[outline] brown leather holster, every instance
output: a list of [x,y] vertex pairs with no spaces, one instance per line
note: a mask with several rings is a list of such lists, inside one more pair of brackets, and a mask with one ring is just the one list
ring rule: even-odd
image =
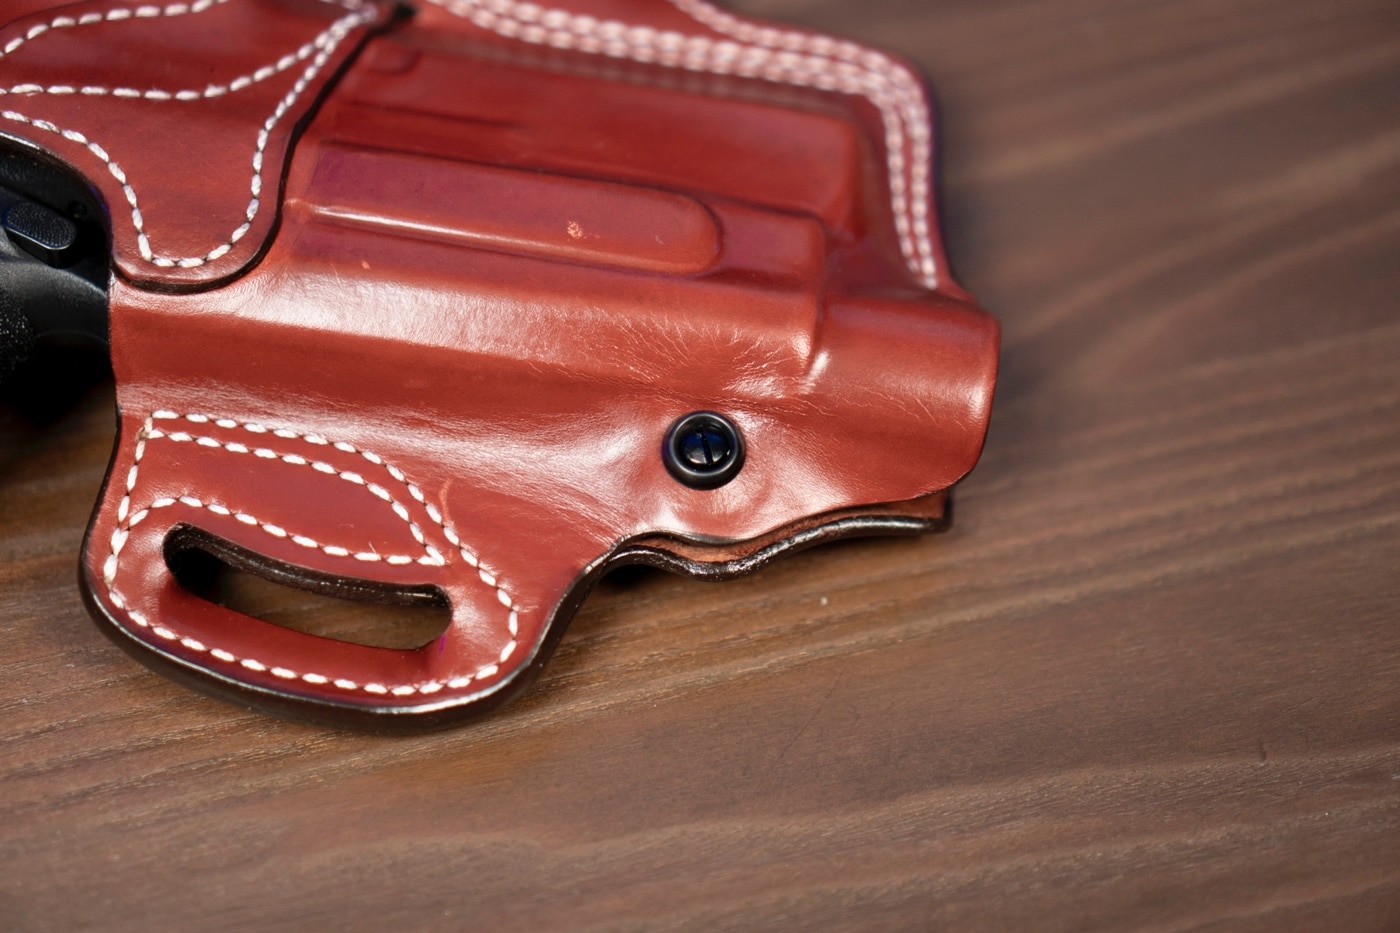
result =
[[[749,22],[698,0],[425,0],[412,9],[369,0],[207,0],[162,4],[22,0],[0,35],[0,131],[6,144],[81,176],[106,210],[111,242],[110,341],[121,418],[115,454],[84,548],[81,577],[94,611],[120,644],[205,688],[295,712],[386,727],[432,725],[512,696],[545,659],[593,580],[616,564],[639,561],[712,578],[743,572],[786,550],[843,535],[924,531],[944,522],[948,489],[974,466],[984,441],[997,363],[998,328],[950,278],[935,220],[930,109],[916,72],[891,56],[809,32]],[[170,555],[190,546],[289,584],[348,595],[435,593],[452,607],[447,633],[415,651],[377,648],[310,636],[236,613],[184,589],[170,569]],[[679,480],[662,455],[673,425],[688,412],[715,412],[735,428],[744,459],[730,480],[708,488]]]

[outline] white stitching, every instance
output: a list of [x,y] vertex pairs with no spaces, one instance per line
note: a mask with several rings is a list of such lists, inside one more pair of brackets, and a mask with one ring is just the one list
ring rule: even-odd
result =
[[[374,20],[377,11],[360,0],[321,0],[352,11],[336,21],[308,45],[318,50],[311,62],[264,123],[258,134],[252,158],[253,172],[250,183],[250,200],[244,212],[244,221],[234,229],[225,241],[202,256],[180,257],[157,256],[152,250],[135,189],[129,182],[125,172],[103,147],[77,130],[61,128],[47,120],[34,119],[13,110],[0,111],[0,118],[56,134],[85,147],[104,164],[120,186],[131,209],[131,221],[136,231],[138,248],[144,260],[160,268],[196,268],[225,256],[249,232],[261,206],[264,154],[273,129],[289,111],[351,31]],[[38,24],[0,50],[0,57],[11,54],[25,43],[53,29],[130,19],[134,15],[141,17],[172,16],[204,11],[228,0],[201,0],[193,5],[177,4],[167,7],[118,8],[103,14],[89,14],[78,18],[60,17],[48,24]],[[171,100],[186,92],[156,91],[150,100]],[[115,96],[146,96],[144,92],[119,87],[111,92]],[[81,92],[97,94],[105,89],[85,86]],[[273,75],[256,76],[267,69],[260,69],[250,77],[262,80]],[[204,99],[221,95],[206,93],[217,88],[210,86],[204,94]],[[60,85],[58,93],[67,93],[69,87]]]
[[86,96],[110,96],[129,99],[168,100],[187,102],[222,96],[240,91],[280,74],[310,57],[325,44],[327,34],[323,34],[312,42],[304,44],[294,52],[283,56],[273,64],[260,67],[254,71],[238,77],[223,85],[208,85],[202,90],[186,89],[171,91],[155,88],[144,90],[124,87],[110,88],[99,86],[84,86],[80,89],[67,85],[54,85],[46,87],[35,84],[22,84],[0,89],[0,96],[68,95],[79,94]]
[[159,10],[145,5],[138,10],[128,7],[115,8],[103,13],[88,13],[75,18],[70,15],[60,16],[46,24],[35,24],[27,33],[12,40],[0,49],[0,59],[10,55],[28,42],[51,30],[131,19],[134,13],[143,18],[154,16],[177,16],[202,12],[214,6],[224,4],[229,0],[198,0],[192,4],[176,3]]
[[[932,289],[938,286],[938,273],[932,245],[929,212],[932,178],[932,129],[928,115],[928,103],[921,83],[909,70],[880,52],[849,41],[836,40],[831,37],[759,26],[745,21],[702,0],[668,0],[676,7],[710,28],[733,37],[779,51],[779,62],[786,60],[783,53],[804,52],[820,59],[835,59],[862,67],[895,85],[899,117],[906,123],[914,158],[908,168],[910,189],[905,197],[900,179],[903,168],[903,131],[896,131],[886,106],[872,98],[887,124],[889,152],[900,154],[898,161],[891,154],[890,171],[894,208],[902,246],[914,272]],[[907,210],[913,237],[900,218]],[[917,257],[908,251],[912,239]]]
[[[864,67],[895,85],[898,108],[905,122],[914,156],[907,168],[909,175],[909,191],[905,197],[900,170],[904,168],[902,133],[894,129],[886,105],[872,99],[881,112],[892,138],[886,140],[891,154],[889,167],[897,226],[900,231],[902,246],[914,272],[932,289],[938,286],[938,272],[932,244],[929,213],[932,179],[932,128],[928,113],[929,105],[921,82],[906,68],[880,52],[849,41],[834,40],[830,37],[757,26],[718,8],[703,0],[668,0],[676,7],[712,29],[763,46],[789,52],[802,51],[819,58],[834,58]],[[909,250],[909,231],[900,224],[903,210],[909,213],[916,256],[911,256]]]
[[[536,44],[718,74],[731,74],[864,96],[880,111],[885,127],[888,171],[894,221],[906,263],[923,284],[934,290],[940,284],[929,214],[931,187],[932,133],[922,86],[908,71],[885,55],[852,42],[750,24],[701,0],[667,0],[701,25],[739,41],[714,41],[707,37],[626,24],[516,0],[427,0],[444,10],[504,37]],[[906,143],[912,148],[914,159],[905,157]]]
[[[319,464],[300,457],[182,432],[166,432],[154,427],[155,421],[183,420],[193,424],[213,423],[226,429],[238,428],[256,435],[270,433],[262,424],[161,410],[151,413],[138,433],[133,461],[127,475],[124,495],[118,508],[118,525],[111,538],[111,551],[103,566],[103,581],[113,606],[126,612],[132,622],[165,640],[176,641],[192,652],[207,653],[221,661],[260,672],[267,671],[282,679],[299,679],[314,686],[332,683],[342,690],[403,697],[418,693],[429,695],[445,689],[459,690],[495,674],[519,645],[519,608],[495,577],[480,566],[479,558],[463,544],[438,510],[426,502],[421,490],[400,471],[377,455],[344,442],[334,442],[335,449],[354,454],[383,469],[407,488],[470,567],[476,568],[483,583],[494,590],[498,601],[506,609],[509,638],[495,661],[467,674],[421,684],[386,685],[373,683],[364,684],[315,672],[299,673],[280,666],[270,666],[254,658],[242,658],[222,648],[211,647],[162,626],[154,625],[142,614],[129,608],[125,597],[114,587],[121,553],[132,529],[156,510],[181,504],[229,517],[280,538],[288,538],[301,546],[319,548],[332,556],[405,563],[414,559],[406,557],[384,557],[373,552],[354,554],[347,549],[326,546],[226,506],[206,502],[189,495],[157,499],[133,513],[131,503],[148,441],[161,439],[219,449],[256,456],[314,468]],[[421,531],[407,515],[407,510],[381,486],[366,482],[359,474],[330,467],[329,472],[354,485],[361,485],[391,505],[402,520],[406,521],[428,554],[418,562],[443,567],[448,559],[423,539]],[[320,436],[279,429],[270,432],[282,438],[303,440],[316,446],[330,443]]]
[[[886,128],[886,144],[893,213],[902,252],[912,271],[930,288],[938,287],[939,274],[932,244],[929,205],[931,186],[931,132],[922,88],[907,70],[882,54],[847,41],[754,25],[700,0],[668,0],[701,25],[740,41],[719,43],[704,37],[597,19],[511,0],[492,0],[487,9],[481,0],[428,0],[447,11],[511,39],[720,74],[732,74],[865,96],[879,109]],[[153,255],[134,189],[116,162],[81,134],[7,110],[0,116],[64,136],[87,147],[119,182],[131,207],[142,258],[160,267],[194,268],[223,257],[248,231],[260,208],[263,154],[271,132],[350,30],[375,18],[372,8],[361,8],[359,0],[326,0],[354,10],[293,55],[224,85],[211,85],[202,91],[85,87],[78,93],[186,101],[221,96],[277,74],[309,56],[311,47],[322,51],[265,123],[254,153],[250,200],[243,223],[232,232],[227,241],[201,257],[174,258]],[[0,50],[1,59],[49,30],[140,17],[172,16],[201,12],[228,0],[201,0],[193,4],[116,9],[75,19],[67,15],[35,26]],[[8,94],[71,94],[76,90],[64,84],[44,88],[33,84],[10,87]],[[914,159],[905,159],[905,144],[912,146]]]
[[[268,448],[251,448],[238,442],[224,442],[212,437],[191,435],[185,432],[166,432],[152,426],[143,431],[146,440],[166,439],[175,443],[194,443],[200,446],[219,449],[236,454],[249,454],[262,459],[276,459],[292,465],[306,466],[318,472],[336,476],[345,481],[363,488],[388,504],[398,517],[406,523],[415,540],[425,548],[425,556],[416,558],[404,555],[383,555],[373,552],[351,553],[346,548],[322,544],[308,537],[290,534],[281,527],[262,522],[244,513],[236,513],[235,517],[244,524],[255,525],[274,537],[291,540],[300,546],[320,550],[331,556],[341,557],[352,556],[357,560],[401,565],[415,562],[429,566],[443,566],[444,560],[438,551],[427,544],[419,526],[410,519],[405,508],[382,487],[367,482],[358,473],[337,470],[333,465],[320,461],[310,461],[296,454],[278,453]],[[205,508],[204,502],[185,496],[176,501],[195,508]],[[167,505],[154,503],[147,508],[161,508]],[[127,527],[137,524],[134,518]]]

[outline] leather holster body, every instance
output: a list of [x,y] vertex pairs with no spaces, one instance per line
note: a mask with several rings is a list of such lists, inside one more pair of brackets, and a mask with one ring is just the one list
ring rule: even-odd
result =
[[[811,34],[754,25],[692,0],[573,0],[565,10],[511,2],[429,3],[412,12],[367,2],[227,0],[149,8],[31,2],[0,34],[5,137],[87,179],[109,211],[112,248],[109,327],[121,422],[112,467],[83,550],[83,582],[97,615],[128,649],[204,686],[306,715],[343,716],[381,726],[433,724],[511,696],[545,658],[591,581],[611,565],[642,561],[706,577],[739,573],[784,550],[841,535],[926,530],[943,522],[947,492],[981,453],[995,378],[999,330],[950,279],[934,221],[929,105],[913,72],[888,56]],[[170,569],[171,556],[191,546],[292,585],[369,598],[436,594],[452,607],[444,637],[411,651],[322,639],[243,616],[185,590]],[[670,425],[691,411],[719,411],[741,430],[746,457],[737,477],[717,489],[690,488],[668,474],[660,451]]]

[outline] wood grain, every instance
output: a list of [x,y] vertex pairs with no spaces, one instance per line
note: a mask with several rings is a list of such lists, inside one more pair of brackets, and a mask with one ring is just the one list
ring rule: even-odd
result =
[[1395,929],[1400,926],[1400,55],[1400,8],[1391,0],[1008,0],[747,0],[736,7],[874,41],[922,64],[940,94],[945,223],[957,271],[1005,325],[1004,373],[985,461],[958,491],[955,529],[930,539],[850,542],[794,557],[743,581],[713,586],[641,571],[610,579],[590,598],[542,680],[522,701],[472,726],[416,739],[369,737],[281,722],[201,697],[151,674],[108,643],[87,619],[75,586],[76,554],[112,441],[111,388],[100,387],[53,423],[0,407],[0,925],[7,929],[963,928]]

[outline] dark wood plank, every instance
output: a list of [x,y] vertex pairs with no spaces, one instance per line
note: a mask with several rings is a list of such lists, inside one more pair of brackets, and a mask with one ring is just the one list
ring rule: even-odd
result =
[[77,548],[111,445],[110,389],[99,388],[63,419],[43,425],[0,407],[0,924],[7,928],[603,927],[758,928],[962,926],[1029,928],[1393,929],[1400,925],[1400,113],[1400,9],[1390,0],[1189,0],[1185,2],[877,0],[744,0],[742,8],[856,36],[900,51],[930,72],[941,99],[945,212],[951,249],[962,278],[1004,321],[1004,376],[985,461],[958,492],[955,530],[926,540],[852,542],[797,556],[747,579],[715,587],[644,571],[609,580],[592,596],[533,693],[487,720],[439,735],[389,740],[284,723],[197,696],[146,671],[108,644],[86,618],[74,583]]

